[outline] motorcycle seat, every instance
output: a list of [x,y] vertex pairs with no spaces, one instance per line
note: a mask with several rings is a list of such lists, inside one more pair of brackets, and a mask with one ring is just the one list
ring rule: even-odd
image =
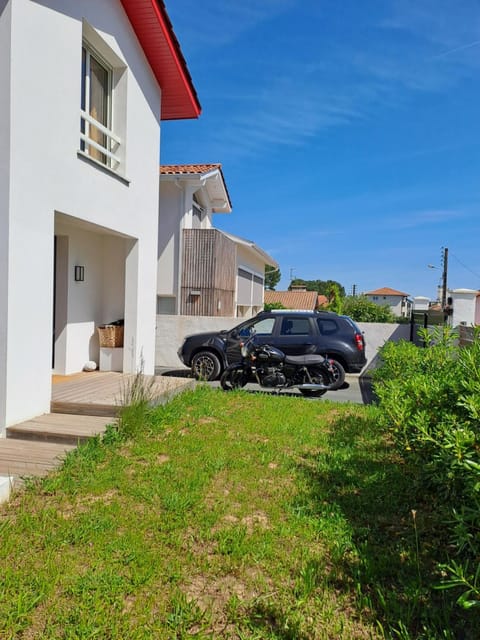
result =
[[291,355],[287,355],[285,358],[285,363],[294,365],[299,366],[310,366],[323,364],[324,360],[323,356],[314,354],[306,354],[297,356]]

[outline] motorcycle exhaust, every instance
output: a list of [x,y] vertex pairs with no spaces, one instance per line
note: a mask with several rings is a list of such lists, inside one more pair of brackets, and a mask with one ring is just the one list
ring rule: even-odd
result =
[[319,390],[328,390],[332,388],[328,385],[316,384],[312,384],[306,383],[308,384],[296,385],[296,386],[299,390],[303,389],[304,390],[310,390],[314,391]]

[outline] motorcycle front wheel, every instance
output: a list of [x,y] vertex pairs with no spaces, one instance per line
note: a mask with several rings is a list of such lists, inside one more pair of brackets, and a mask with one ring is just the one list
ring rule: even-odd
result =
[[[327,385],[331,384],[327,374],[323,369],[319,368],[313,368],[308,370],[311,378],[311,383],[316,384]],[[327,389],[314,390],[306,389],[300,389],[301,393],[306,397],[320,397],[326,393]]]
[[222,375],[220,379],[220,383],[223,390],[230,391],[235,389],[239,389],[245,386],[248,381],[248,377],[246,373],[243,368],[241,369],[226,369]]

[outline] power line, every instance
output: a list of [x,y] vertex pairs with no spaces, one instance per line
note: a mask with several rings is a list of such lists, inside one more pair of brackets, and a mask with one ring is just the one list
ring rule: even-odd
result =
[[450,256],[455,258],[456,261],[464,268],[475,276],[480,279],[480,275],[471,269],[467,266],[454,254],[450,253]]

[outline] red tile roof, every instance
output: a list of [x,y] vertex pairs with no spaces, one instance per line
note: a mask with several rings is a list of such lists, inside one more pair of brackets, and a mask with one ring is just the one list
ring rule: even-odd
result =
[[160,175],[203,175],[211,172],[215,170],[219,171],[230,210],[232,209],[232,205],[230,196],[224,177],[221,163],[214,163],[212,164],[196,164],[174,165],[160,165]]
[[201,107],[185,60],[182,53],[164,4],[163,0],[120,0],[123,6],[162,92],[161,107],[161,120],[168,120],[196,118],[201,114]]
[[393,296],[397,296],[408,297],[409,295],[410,294],[404,292],[398,291],[388,287],[384,287],[376,290],[370,291],[365,293],[365,295],[374,295]]
[[264,294],[264,302],[267,304],[278,302],[282,304],[284,308],[291,309],[315,310],[317,306],[317,300],[318,294],[314,291],[272,291],[266,290]]
[[204,174],[219,168],[221,173],[221,164],[217,163],[218,164],[196,164],[174,165],[160,165],[160,173],[167,175],[199,174]]
[[329,300],[328,300],[327,296],[323,295],[324,294],[319,294],[317,300],[317,308],[324,307],[328,304]]

